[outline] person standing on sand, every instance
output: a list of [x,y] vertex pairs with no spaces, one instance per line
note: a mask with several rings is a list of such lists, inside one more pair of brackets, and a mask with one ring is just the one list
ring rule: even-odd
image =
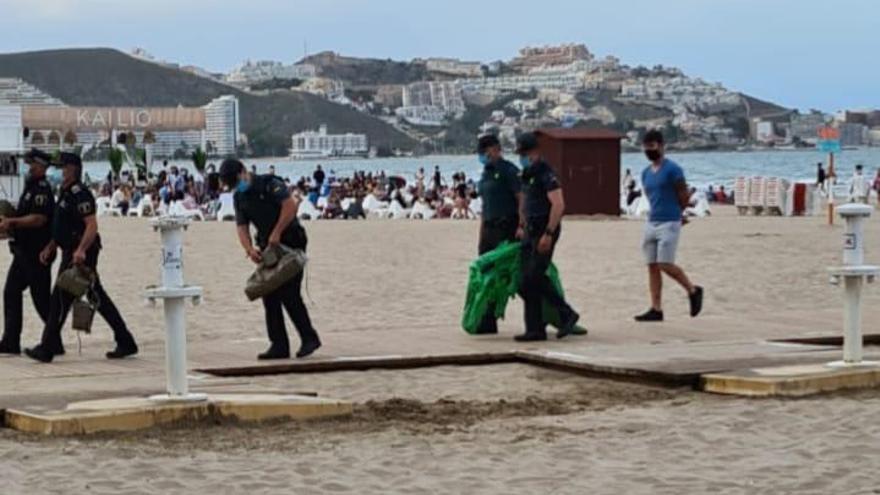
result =
[[[245,251],[248,258],[256,264],[262,261],[262,252],[269,247],[283,245],[292,249],[306,250],[307,242],[306,232],[296,219],[298,204],[291,196],[283,181],[277,177],[249,175],[244,165],[236,159],[227,159],[221,164],[220,171],[221,180],[234,194],[234,204],[239,242]],[[301,271],[297,276],[263,299],[268,336],[271,344],[269,349],[257,357],[261,360],[287,359],[291,356],[282,307],[286,310],[301,338],[301,347],[295,356],[302,358],[313,354],[322,344],[312,324],[309,314],[301,295],[301,288],[304,275]],[[250,224],[256,227],[257,248],[253,245],[250,235]]]
[[547,274],[556,244],[560,237],[562,220],[565,208],[563,193],[559,181],[550,166],[543,159],[536,136],[532,133],[525,133],[517,139],[517,151],[522,169],[523,196],[520,216],[526,219],[522,245],[520,290],[525,303],[525,333],[514,338],[520,342],[542,341],[547,339],[543,310],[544,301],[558,311],[561,323],[556,337],[561,339],[574,333],[580,316],[575,311],[556,290]]
[[676,254],[682,227],[686,222],[683,216],[684,209],[688,206],[689,198],[688,189],[683,170],[674,162],[665,157],[665,146],[662,132],[655,130],[650,130],[643,139],[643,150],[651,164],[642,171],[642,188],[650,203],[650,216],[644,228],[642,247],[648,267],[651,307],[646,313],[635,317],[637,322],[663,322],[664,316],[662,308],[662,277],[664,273],[674,279],[687,291],[690,302],[690,315],[695,318],[701,312],[704,292],[702,287],[693,284],[682,269],[675,264]]
[[[59,247],[63,252],[58,274],[75,265],[85,266],[96,273],[96,278],[91,289],[98,312],[112,329],[116,345],[115,349],[106,353],[107,360],[121,359],[138,354],[138,346],[117,308],[104,289],[97,274],[98,258],[102,247],[96,216],[96,206],[94,196],[81,181],[83,165],[79,155],[62,151],[59,159],[63,174],[63,180],[54,212],[51,230],[52,238],[39,254],[40,261],[48,267],[54,259]],[[64,355],[64,350],[61,335],[62,328],[75,298],[56,285],[50,298],[50,309],[40,344],[24,351],[27,356],[40,362],[49,363],[58,355]]]
[[43,264],[39,258],[39,253],[51,239],[51,223],[55,202],[51,186],[46,179],[46,170],[49,165],[51,156],[34,148],[25,155],[24,160],[30,167],[23,192],[18,202],[15,217],[0,218],[0,232],[9,235],[9,247],[13,260],[8,272],[3,296],[4,304],[4,328],[2,340],[0,340],[0,354],[19,355],[23,316],[23,293],[27,288],[39,316],[45,325],[50,312],[51,264]]
[[[525,220],[521,211],[522,191],[519,169],[512,163],[503,158],[500,142],[495,135],[487,135],[479,138],[477,151],[480,163],[484,166],[481,178],[477,186],[478,192],[483,201],[483,209],[480,228],[478,251],[480,256],[496,249],[503,242],[513,242],[524,237]],[[497,323],[494,306],[490,306],[476,334],[498,334]]]

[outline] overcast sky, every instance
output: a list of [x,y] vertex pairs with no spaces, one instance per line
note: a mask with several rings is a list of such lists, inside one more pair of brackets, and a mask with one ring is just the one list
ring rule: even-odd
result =
[[724,83],[727,87],[792,107],[833,111],[848,108],[880,107],[880,41],[880,2],[873,0],[651,0],[485,1],[443,0],[431,2],[412,0],[138,0],[129,3],[113,0],[0,0],[0,13],[7,28],[0,40],[0,53],[54,48],[104,46],[125,50],[140,46],[159,58],[225,72],[246,58],[295,61],[301,58],[307,44],[309,53],[330,49],[347,55],[408,60],[416,57],[445,56],[484,61],[512,58],[521,45],[584,42],[597,56],[616,55],[626,64],[678,66],[690,75]]

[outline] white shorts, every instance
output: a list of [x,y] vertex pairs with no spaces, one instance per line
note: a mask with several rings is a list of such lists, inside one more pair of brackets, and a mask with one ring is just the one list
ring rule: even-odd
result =
[[682,226],[680,221],[672,222],[649,222],[645,223],[642,247],[646,262],[649,264],[674,264]]

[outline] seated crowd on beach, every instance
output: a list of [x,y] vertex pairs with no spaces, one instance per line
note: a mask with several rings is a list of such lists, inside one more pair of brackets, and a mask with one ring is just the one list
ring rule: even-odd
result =
[[[292,195],[299,201],[309,201],[314,219],[355,219],[364,218],[371,213],[402,211],[408,218],[429,218],[473,219],[479,217],[479,210],[474,210],[476,196],[476,183],[463,172],[454,173],[449,181],[443,177],[438,166],[429,178],[422,167],[410,181],[401,176],[389,175],[382,171],[378,173],[359,171],[348,177],[340,177],[332,170],[327,174],[319,164],[311,176],[303,176],[293,180],[289,177],[282,177]],[[125,216],[143,201],[150,202],[145,205],[150,212],[165,212],[171,203],[178,202],[185,210],[198,210],[207,218],[215,218],[221,207],[223,194],[231,194],[223,188],[215,164],[208,165],[204,174],[194,173],[166,162],[158,173],[145,175],[123,170],[117,178],[110,172],[102,181],[86,180],[98,198],[107,198],[111,207]],[[276,175],[274,166],[269,166],[267,174]],[[250,170],[257,174],[256,164]]]

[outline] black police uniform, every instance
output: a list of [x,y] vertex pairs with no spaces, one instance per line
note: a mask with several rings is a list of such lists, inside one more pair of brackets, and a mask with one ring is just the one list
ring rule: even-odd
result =
[[[272,293],[263,298],[267,329],[272,353],[289,354],[289,340],[281,306],[286,310],[298,332],[303,348],[320,344],[320,340],[312,325],[309,314],[301,295],[301,287],[304,275],[301,271],[295,278]],[[287,187],[281,179],[268,175],[252,176],[249,187],[245,192],[237,191],[234,196],[237,226],[255,225],[257,231],[256,244],[260,249],[266,249],[269,238],[280,216],[282,202],[290,197]],[[305,251],[307,246],[307,237],[305,231],[295,218],[282,234],[281,243],[288,247]]]
[[4,289],[4,313],[5,325],[3,337],[0,347],[4,351],[16,354],[20,352],[20,338],[22,330],[23,308],[22,294],[25,289],[29,289],[33,303],[42,321],[46,323],[50,310],[51,264],[45,265],[39,261],[39,254],[51,239],[51,222],[56,202],[50,185],[44,178],[28,178],[17,206],[16,217],[23,217],[31,215],[41,215],[46,217],[47,221],[43,226],[36,228],[19,229],[10,233],[9,247],[13,257]]
[[546,274],[552,259],[553,252],[561,233],[561,223],[553,234],[552,247],[548,253],[540,254],[537,249],[540,240],[547,230],[551,206],[548,196],[550,192],[560,189],[559,181],[550,166],[545,161],[539,161],[526,168],[522,174],[526,223],[526,238],[522,245],[522,278],[520,288],[521,294],[525,301],[526,336],[541,337],[546,336],[546,325],[543,318],[542,302],[546,302],[557,309],[563,322],[572,321],[576,316],[575,312],[555,289],[550,279]]
[[[94,197],[87,187],[78,182],[60,190],[52,225],[52,237],[62,251],[62,258],[58,273],[65,271],[73,265],[73,255],[82,239],[85,229],[85,219],[96,214],[96,206]],[[52,355],[63,354],[61,331],[74,299],[71,295],[55,286],[51,296],[51,309],[43,334],[39,350],[35,349],[28,354],[37,359],[45,358],[47,353],[49,362]],[[92,291],[97,311],[112,329],[117,347],[123,354],[129,355],[137,352],[137,346],[133,337],[114,303],[104,289],[98,277]],[[100,235],[96,235],[95,240],[86,252],[85,266],[97,271],[98,257],[102,247]],[[115,352],[108,354],[108,358],[112,357]]]
[[[506,241],[515,242],[519,223],[519,205],[517,196],[521,191],[520,171],[516,166],[508,161],[502,159],[497,161],[486,164],[477,187],[478,193],[483,201],[482,217],[478,250],[480,255],[490,252]],[[494,315],[494,307],[490,306],[478,330],[479,334],[497,333],[497,321]]]

